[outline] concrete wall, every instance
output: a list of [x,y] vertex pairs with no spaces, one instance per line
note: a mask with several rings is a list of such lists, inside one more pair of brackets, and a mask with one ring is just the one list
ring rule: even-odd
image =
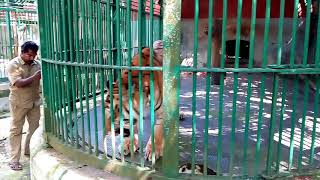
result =
[[[193,19],[183,19],[182,46],[182,59],[192,58],[193,54],[194,38],[194,23]],[[256,24],[256,32],[255,45],[254,47],[255,51],[254,60],[256,65],[260,67],[262,60],[264,42],[263,44],[264,34],[264,29],[265,19],[257,19]],[[207,23],[207,19],[199,19],[199,29],[198,39],[199,43],[198,58],[198,66],[201,67],[205,65],[207,61],[207,46],[208,44],[207,35],[204,34],[204,28]],[[268,43],[269,48],[268,53],[268,64],[272,64],[276,63],[278,27],[279,22],[278,19],[271,19],[270,22],[269,42]],[[290,40],[292,35],[292,18],[284,19],[283,38],[283,63],[288,62],[291,46]],[[297,35],[297,44],[296,53],[297,61],[301,60],[303,53],[304,31],[305,25],[299,21],[300,26]],[[250,27],[250,19],[243,19],[241,23],[246,24]],[[244,37],[242,35],[241,39],[250,41],[250,36]],[[236,23],[236,19],[228,19],[229,23]],[[235,39],[235,35],[231,37],[229,34],[228,40]]]

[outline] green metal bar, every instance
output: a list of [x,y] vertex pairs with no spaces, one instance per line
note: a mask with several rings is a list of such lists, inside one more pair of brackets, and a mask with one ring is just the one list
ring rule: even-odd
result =
[[281,63],[282,50],[283,36],[283,30],[284,18],[285,4],[285,0],[281,0],[280,7],[280,14],[279,23],[278,40],[278,44],[277,61],[277,65],[280,65]]
[[[79,37],[80,36],[79,29],[80,29],[79,24],[84,21],[80,21],[78,12],[80,7],[79,6],[79,2],[80,1],[76,0],[74,8],[75,8],[74,12],[75,14],[74,16],[76,24],[75,33],[75,39],[76,45],[75,43],[76,51],[76,62],[79,63],[80,63],[80,50]],[[82,100],[79,102],[80,106],[80,115],[81,123],[80,121],[81,129],[82,148],[82,151],[85,151],[85,134],[84,127],[85,129],[84,122],[83,103],[83,101]],[[78,93],[78,98],[81,99],[82,99],[83,96],[82,81],[82,68],[78,67],[76,69],[76,75],[79,94]],[[82,14],[83,10],[81,6],[80,12],[81,10],[81,15],[83,18]],[[76,135],[78,138],[78,131],[76,131]],[[78,118],[76,118],[76,123],[78,122]],[[77,148],[79,148],[78,142],[77,144]]]
[[[58,120],[57,115],[57,105],[55,100],[57,99],[56,92],[56,86],[53,85],[58,83],[55,83],[57,79],[53,70],[54,69],[54,65],[48,63],[47,66],[48,66],[49,76],[53,80],[49,81],[49,90],[48,94],[51,97],[47,98],[50,103],[50,107],[48,107],[48,111],[50,111],[50,114],[51,118],[49,118],[46,114],[46,109],[45,112],[45,119],[48,119],[48,121],[51,121],[52,126],[50,127],[53,127],[54,123]],[[51,7],[53,11],[48,11],[48,18],[47,16],[49,28],[46,33],[49,34],[50,39],[49,42],[49,47],[48,47],[51,51],[46,52],[49,53],[49,58],[53,60],[55,57],[54,53],[55,49],[54,38],[54,34],[50,32],[54,32],[54,28],[53,23],[54,23],[53,18],[55,17],[53,13],[54,11],[53,4],[55,4],[51,1],[47,3],[47,8]],[[46,128],[46,132],[52,132],[52,130],[49,126],[47,130]],[[42,20],[38,18],[39,20],[39,28],[42,26],[40,24]],[[45,91],[46,91],[44,86],[43,89],[44,95],[46,94]],[[41,36],[41,29],[39,29],[40,36]],[[43,6],[39,4],[38,8]],[[38,16],[41,16],[39,12]],[[47,79],[44,76],[43,79]],[[41,43],[39,44],[42,46]],[[41,54],[43,54],[42,51]],[[47,64],[46,63],[42,63],[45,64]],[[41,38],[40,41],[41,42]]]
[[294,0],[294,7],[293,16],[294,20],[293,18],[292,33],[292,44],[290,56],[290,63],[291,67],[293,65],[295,60],[296,46],[296,42],[297,26],[298,10],[299,0]]
[[[39,32],[44,38],[40,40],[42,56],[47,57],[49,53],[48,50],[49,49],[46,43],[45,43],[48,37],[48,31],[45,31],[48,24],[46,20],[49,18],[48,13],[39,7],[45,7],[46,3],[47,5],[48,3],[44,1],[40,1],[39,4],[38,10],[38,14],[46,18],[39,21]],[[50,109],[52,109],[52,105],[50,99],[51,98],[50,94],[54,94],[52,92],[52,88],[50,88],[51,82],[52,81],[46,81],[48,82],[43,82],[43,89],[47,89],[50,91],[42,91],[44,95],[44,116],[45,116],[47,120],[45,123],[45,130],[48,131],[52,128],[51,124],[52,116]],[[49,68],[47,63],[42,65],[42,70],[45,71],[50,72],[50,66]],[[48,79],[48,74],[42,73],[42,77],[45,79]],[[50,74],[49,75],[49,77],[53,77]]]
[[[278,145],[277,150],[277,155],[276,172],[279,173],[280,169],[281,152],[282,140],[283,122],[283,117],[285,110],[285,105],[287,86],[287,80],[285,79],[283,79],[282,94],[282,100],[280,116],[279,135]],[[277,61],[277,65],[280,65],[281,63],[282,52],[283,36],[283,30],[284,18],[285,4],[285,0],[281,0],[280,5],[280,16],[279,23],[278,40],[278,44]]]
[[[64,67],[66,75],[66,81],[63,80],[63,84],[65,82],[66,89],[67,99],[64,99],[65,101],[67,100],[67,107],[64,107],[66,128],[66,136],[70,138],[70,142],[69,143],[73,146],[72,124],[72,120],[71,105],[70,99],[71,99],[70,91],[70,87],[69,78],[70,80],[69,70],[67,65],[64,66]],[[64,58],[63,56],[64,61],[69,61],[70,55],[69,57],[68,51],[70,46],[69,45],[67,41],[69,38],[67,32],[68,20],[67,22],[66,7],[65,0],[61,0],[61,4],[62,26],[62,30],[63,36],[60,37],[63,38],[64,56]],[[69,114],[69,128],[67,124],[68,122],[68,120],[67,111]]]
[[[192,174],[196,173],[195,172],[195,163],[196,157],[195,153],[196,149],[196,89],[197,79],[196,72],[193,72],[192,81],[192,95],[193,93],[192,102],[192,156],[191,154],[192,160],[191,158],[192,164],[191,163]],[[193,68],[197,69],[198,59],[198,55],[197,57],[198,51],[198,36],[199,16],[199,0],[195,0],[194,23],[194,38],[193,57]]]
[[[89,69],[87,68],[85,68],[85,82],[86,82],[85,86],[85,90],[86,108],[87,119],[88,135],[88,144],[89,146],[88,151],[91,155],[92,152],[91,147],[91,138],[90,117],[90,111],[89,96],[88,98],[89,92],[88,81],[88,73]],[[88,53],[86,49],[87,45],[87,28],[86,30],[87,22],[87,18],[85,15],[85,10],[87,10],[85,2],[87,1],[82,0],[81,3],[82,10],[83,26],[83,53],[84,63],[87,64],[88,62],[88,57],[87,53]]]
[[[93,95],[93,113],[94,117],[93,118],[94,124],[94,128],[95,154],[97,156],[99,155],[98,146],[99,148],[98,137],[98,132],[97,115],[97,111],[96,92],[96,68],[91,68],[91,81],[92,79],[91,87],[92,87],[91,91]],[[94,38],[95,34],[94,27],[94,19],[93,21],[94,15],[94,2],[92,1],[88,1],[88,7],[89,21],[89,25],[90,29],[89,32],[90,42],[89,40],[90,46],[90,62],[91,64],[95,64],[94,59],[95,61],[95,56],[93,49],[95,46]]]
[[[266,74],[262,74],[261,84],[260,89],[260,102],[259,106],[258,125],[257,139],[256,150],[256,168],[260,167],[260,163],[261,145],[261,131],[263,114],[264,108],[264,103],[263,103],[265,95],[265,88]],[[268,38],[270,22],[270,0],[267,0],[266,3],[265,27],[264,32],[264,40],[263,57],[262,68],[266,68],[267,64],[268,44]],[[257,168],[256,171],[257,173]]]
[[303,65],[307,65],[308,62],[307,61],[309,49],[308,47],[309,45],[310,29],[311,10],[312,6],[311,5],[311,0],[306,0],[306,6],[307,10],[306,15],[306,23],[304,43],[304,47],[303,62],[302,60]]
[[270,129],[269,131],[268,146],[267,163],[266,174],[269,175],[271,174],[271,169],[273,158],[273,145],[274,137],[275,121],[276,115],[277,101],[277,97],[279,85],[279,76],[274,74],[273,77],[273,86],[272,97],[271,112],[271,116],[269,128]]
[[[74,139],[76,144],[75,144],[77,148],[79,147],[78,128],[78,123],[76,103],[76,88],[75,77],[76,79],[75,70],[77,68],[73,67],[68,68],[71,69],[71,80],[72,102],[70,106],[70,109],[72,105],[72,109],[73,113],[72,113],[69,111],[71,117],[70,119],[71,125],[70,123],[71,129],[71,134]],[[73,4],[72,2],[68,1],[68,22],[69,28],[68,26],[69,34],[69,40],[70,54],[70,58],[71,62],[74,62],[74,54],[75,56],[74,49],[74,29],[77,29],[75,28],[74,27],[75,23],[72,23],[74,19],[74,15],[72,12],[75,1]],[[74,127],[76,128],[75,135],[74,134],[73,126]],[[71,2],[72,4],[72,6],[71,7]],[[76,13],[78,11],[77,9]]]
[[[221,73],[228,72],[251,73],[268,73],[289,74],[318,74],[320,73],[320,69],[319,67],[313,68],[311,66],[307,68],[303,68],[297,67],[292,69],[280,68],[248,68],[241,68],[237,69],[233,68],[201,68],[198,67],[197,69],[190,67],[185,67],[181,66],[181,72],[196,72],[194,71],[201,72],[217,72]],[[135,66],[136,67],[124,66],[110,65],[88,64],[82,64],[67,62],[59,62],[48,60],[50,59],[43,58],[42,60],[50,63],[64,65],[66,64],[71,66],[84,67],[92,67],[108,69],[124,69],[137,70],[156,71],[160,71],[164,69],[161,67],[155,67],[143,66],[139,67]]]
[[[143,114],[144,109],[143,104],[143,92],[142,75],[142,71],[139,71],[139,103],[139,144],[140,150],[139,148],[139,153],[142,154],[144,153],[143,136],[144,136],[143,129]],[[139,62],[139,66],[142,66],[142,54],[143,38],[143,34],[142,29],[146,28],[144,27],[143,26],[143,19],[142,15],[144,10],[143,2],[142,0],[138,0],[138,44]],[[140,163],[141,167],[144,167],[144,156],[142,155],[140,159]]]
[[[59,105],[58,88],[59,84],[57,81],[58,77],[56,74],[55,67],[57,66],[54,64],[50,64],[51,68],[54,79],[53,83],[57,85],[52,87],[54,87],[54,99],[51,100],[54,102],[54,108],[53,112],[55,119],[54,117],[53,127],[56,121],[57,123],[59,120]],[[57,44],[57,39],[56,35],[57,31],[56,32],[57,26],[56,28],[57,21],[56,8],[56,2],[51,1],[52,5],[52,31],[56,33],[55,34],[53,37],[53,42],[54,40],[53,47],[54,51],[53,55],[52,60],[55,61],[58,59],[57,48],[58,42]],[[60,127],[61,126],[58,126],[58,130]],[[59,135],[59,139],[61,138]],[[45,61],[44,63],[46,63]]]
[[319,74],[316,78],[316,92],[314,106],[314,113],[313,122],[312,135],[311,146],[310,155],[309,162],[310,160],[310,165],[313,166],[314,164],[315,145],[316,134],[317,124],[318,123],[317,121],[319,114],[319,106],[320,90],[319,92],[320,86],[320,81]]
[[[74,117],[73,119],[75,123],[76,130],[75,134],[76,140],[76,147],[78,150],[80,146],[79,139],[79,132],[78,127],[79,129],[78,122],[78,116],[76,104],[77,93],[77,87],[83,87],[81,86],[76,84],[74,81],[77,79],[78,84],[82,81],[79,79],[79,75],[81,75],[81,74],[78,67],[74,67],[76,68],[73,68],[72,83],[74,88],[73,95],[73,105]],[[79,22],[78,18],[79,4],[78,6],[79,1],[77,0],[74,1],[72,19],[74,21],[74,25],[73,26],[74,30],[73,39],[72,37],[73,42],[75,45],[75,50],[74,48],[75,54],[73,52],[73,55],[75,55],[76,59],[79,60],[79,41],[78,36],[79,38],[78,26]],[[75,61],[74,57],[73,56],[71,59],[74,63]],[[83,111],[80,108],[81,114],[81,116]],[[72,35],[69,34],[69,37],[71,37]],[[78,88],[78,89],[82,89],[83,88]],[[71,10],[68,11],[71,12]],[[72,21],[70,20],[69,20],[70,22]],[[72,44],[72,42],[69,43]],[[80,104],[82,104],[81,101]],[[83,117],[84,116],[80,117],[83,118]]]
[[[150,108],[151,126],[151,132],[152,158],[152,167],[154,170],[155,166],[155,143],[154,145],[155,131],[154,129],[155,125],[155,107],[154,109],[155,104],[154,85],[154,73],[152,70],[150,73],[150,100],[151,100],[150,104]],[[153,44],[154,38],[153,34],[154,30],[154,0],[150,0],[150,22],[149,20],[150,32],[151,32],[149,38],[150,44],[150,66],[153,67],[154,65],[154,61],[153,56],[154,58],[154,52],[152,44]]]
[[[131,24],[132,26],[131,19],[131,0],[127,0],[127,9],[126,13],[127,29],[128,47],[128,66],[131,67],[132,55],[132,50],[131,52],[132,44],[132,31]],[[133,103],[132,96],[129,96],[129,110],[130,118],[129,116],[130,130],[130,150],[131,160],[135,159],[134,158],[134,131],[133,126],[134,128],[133,115]],[[131,75],[132,73],[130,69],[128,72],[128,87],[129,85],[128,92],[130,94],[132,94],[132,77]]]
[[[108,49],[108,60],[110,65],[114,64],[113,63],[112,59],[112,55],[111,50],[112,46],[111,42],[112,42],[111,37],[111,33],[112,23],[110,15],[111,17],[110,1],[107,1],[107,11],[106,9],[107,15],[107,25],[109,25],[109,27],[107,27],[107,33],[108,45],[107,43]],[[114,129],[115,131],[114,122],[114,109],[112,108],[110,108],[111,127],[112,145],[112,157],[114,161],[116,156],[115,143],[115,134]],[[110,85],[109,83],[110,97],[110,107],[114,107],[113,106],[113,75],[111,70],[108,77],[109,77]]]
[[287,80],[285,79],[281,80],[283,81],[282,91],[282,95],[281,99],[282,99],[281,105],[281,109],[279,121],[280,121],[279,128],[279,137],[277,151],[277,159],[276,168],[276,172],[279,173],[280,169],[281,154],[282,138],[283,125],[283,121],[285,110],[286,93],[287,89]]
[[163,172],[169,177],[176,177],[178,174],[177,168],[178,166],[178,159],[179,155],[178,150],[178,141],[179,113],[179,104],[180,82],[180,52],[181,24],[181,0],[167,0],[163,5],[164,14],[163,21],[164,54],[163,67],[163,76],[164,82],[163,93],[164,123],[164,152],[163,156],[162,163]]
[[[269,140],[268,145],[267,161],[266,166],[266,173],[268,176],[271,172],[273,150],[274,132],[275,121],[276,111],[276,104],[278,91],[279,85],[279,77],[275,74],[273,74],[273,85],[271,114],[268,139]],[[268,45],[270,21],[270,0],[266,0],[266,19],[265,23],[264,42],[264,47],[263,51],[264,55],[263,64],[266,65],[267,63]]]
[[[319,108],[318,110],[319,104],[319,97],[320,91],[319,93],[320,84],[319,75],[317,75],[315,79],[316,79],[316,93],[314,107],[314,117],[313,124],[312,137],[310,155],[310,165],[314,165],[314,161],[315,145],[316,134],[317,124],[317,120],[319,112]],[[318,11],[318,15],[317,32],[316,50],[315,53],[315,61],[316,67],[320,67],[320,14]],[[319,0],[318,1],[318,10],[320,6]]]
[[[299,77],[295,76],[294,85],[294,90],[293,105],[293,109],[291,119],[291,127],[290,142],[289,159],[289,163],[288,170],[290,171],[292,167],[293,161],[293,156],[294,136],[296,116],[296,109],[298,90],[298,78]],[[296,35],[297,27],[298,9],[299,1],[297,0],[295,0],[294,3],[293,27],[292,43],[291,51],[290,56],[290,64],[291,66],[294,65],[296,48]]]
[[290,171],[292,167],[293,162],[294,144],[294,135],[295,131],[296,117],[297,99],[298,93],[298,78],[296,74],[294,81],[293,103],[291,119],[291,126],[290,141],[289,158],[289,162],[288,171]]
[[[298,163],[298,171],[301,172],[302,170],[302,160],[303,152],[304,138],[305,126],[306,116],[309,94],[309,78],[306,76],[304,80],[304,100],[303,104],[304,104],[303,108],[302,121],[301,134],[300,145]],[[305,31],[304,48],[303,60],[302,62],[303,66],[307,65],[308,56],[309,48],[308,49],[309,44],[310,28],[311,7],[311,0],[307,0],[306,3],[307,12],[306,17],[306,27]]]
[[12,35],[11,22],[10,11],[6,11],[6,16],[7,30],[9,33],[9,49],[10,59],[14,58],[13,57],[12,46],[13,48]]
[[[65,133],[66,123],[65,118],[65,114],[63,110],[65,110],[63,106],[65,98],[64,91],[63,93],[64,82],[63,84],[64,78],[64,74],[61,68],[57,64],[56,68],[58,69],[58,82],[59,88],[58,86],[59,94],[59,108],[60,118],[62,137],[63,142],[67,141],[67,133]],[[61,17],[61,10],[60,6],[61,6],[60,0],[58,1],[57,2],[56,8],[57,14],[57,40],[59,48],[58,47],[59,54],[58,61],[60,61],[61,62],[63,58],[62,54],[63,46],[62,39],[63,39],[61,26],[62,22]]]
[[[223,106],[224,102],[223,98],[224,88],[224,80],[225,74],[221,74],[220,79],[219,98],[219,106],[218,125],[218,139],[217,166],[217,175],[220,175],[221,173],[221,168],[222,150],[222,131],[223,111]],[[222,52],[221,59],[221,68],[222,70],[225,66],[226,45],[226,35],[227,20],[228,6],[228,2],[229,1],[225,0],[223,2],[223,13],[222,32],[222,40],[221,44],[222,44],[221,48]]]
[[[249,62],[248,67],[249,69],[253,68],[254,51],[255,35],[256,16],[257,0],[253,0],[252,3],[252,10],[251,14],[252,14],[251,18],[250,33],[250,41],[249,58]],[[252,76],[250,73],[248,76],[248,86],[247,90],[246,107],[246,113],[245,120],[246,124],[248,124],[250,116],[250,99],[252,92]],[[255,175],[258,174],[259,169],[258,171],[257,165],[255,168]],[[244,139],[247,140],[247,138]],[[257,136],[258,138],[258,133]],[[257,157],[256,158],[257,160]]]
[[305,125],[307,109],[309,93],[309,81],[308,77],[305,77],[304,82],[304,94],[303,107],[302,122],[301,131],[300,146],[299,150],[298,165],[298,171],[301,172],[302,170],[302,163],[303,149],[304,141]]
[[[116,0],[116,13],[115,11],[116,17],[116,49],[117,47],[116,56],[117,57],[116,64],[119,66],[121,66],[121,49],[120,51],[121,46],[120,37],[120,1],[118,0]],[[123,133],[124,133],[123,129],[124,123],[124,119],[122,109],[123,106],[122,101],[122,88],[119,88],[119,94],[120,94],[119,98],[119,102],[120,126],[120,133],[121,151],[121,161],[124,162],[124,145],[123,147],[124,142]],[[122,82],[121,71],[122,70],[118,69],[118,81],[119,87],[122,87]]]
[[[212,75],[211,73],[206,75],[206,102],[205,121],[205,126],[204,145],[204,162],[203,167],[204,165],[204,170],[203,174],[206,175],[207,175],[208,162],[208,157],[209,133],[208,134],[209,126],[209,121],[210,99],[210,95],[211,79]],[[211,68],[212,66],[212,30],[213,24],[214,4],[214,0],[209,0],[209,4],[208,9],[209,9],[208,20],[208,42],[207,53],[208,51],[207,60],[207,68]]]
[[[237,107],[237,103],[238,83],[238,73],[234,73],[233,93],[232,108],[232,125],[231,136],[230,157],[230,164],[229,171],[232,176],[233,172],[233,165],[234,155],[236,136],[236,121],[237,117],[236,113]],[[236,37],[235,58],[235,69],[239,68],[239,63],[240,43],[241,28],[242,12],[242,5],[243,1],[239,0],[238,2],[237,17],[237,26]],[[242,174],[245,175],[247,174],[247,160],[246,153],[247,155],[246,143],[244,146],[244,158],[243,162],[244,164]],[[248,138],[248,129],[249,123],[248,125],[246,121],[245,136],[245,143]]]
[[[105,113],[104,93],[104,89],[105,89],[104,85],[105,79],[104,69],[100,68],[100,78],[101,100],[101,106],[102,112],[101,110],[102,116],[102,127],[103,125],[102,132],[102,138],[105,138],[106,134]],[[101,14],[102,16],[101,8],[102,10],[101,1],[102,0],[99,0],[97,1],[98,5],[97,13],[98,27],[98,37],[105,37],[103,36],[102,21],[103,23],[102,19]],[[102,40],[105,38],[98,38],[98,42],[99,54],[98,58],[99,60],[99,64],[103,65],[103,54],[102,47],[103,49],[103,44]]]

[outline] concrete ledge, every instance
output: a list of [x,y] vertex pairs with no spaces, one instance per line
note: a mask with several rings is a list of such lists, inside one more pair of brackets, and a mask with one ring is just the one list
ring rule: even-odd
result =
[[1,92],[3,90],[9,90],[9,83],[7,82],[0,82],[0,88]]
[[9,112],[10,108],[9,107],[9,102],[8,98],[10,90],[9,92],[9,83],[7,82],[0,82],[0,115],[3,112]]
[[42,123],[40,123],[40,127],[36,131],[33,136],[30,143],[31,150],[30,163],[30,169],[31,179],[36,180],[41,180],[45,179],[49,180],[62,179],[75,179],[79,180],[86,179],[129,179],[124,177],[120,177],[102,170],[101,170],[73,161],[62,154],[49,147],[46,143]]

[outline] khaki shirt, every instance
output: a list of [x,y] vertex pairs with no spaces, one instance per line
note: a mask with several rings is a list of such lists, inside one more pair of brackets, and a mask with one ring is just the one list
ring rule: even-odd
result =
[[35,106],[40,106],[41,101],[39,93],[39,89],[40,81],[33,81],[30,85],[23,87],[19,88],[15,86],[15,82],[20,79],[24,79],[29,77],[31,76],[37,71],[41,69],[41,65],[39,61],[35,60],[30,65],[25,63],[21,58],[22,57],[18,56],[10,61],[9,62],[6,69],[8,74],[8,78],[10,82],[10,92],[9,99],[11,104],[14,105],[25,108],[31,108]]

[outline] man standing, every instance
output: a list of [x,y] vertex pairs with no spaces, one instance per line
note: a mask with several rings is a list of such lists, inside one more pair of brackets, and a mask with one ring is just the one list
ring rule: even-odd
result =
[[24,155],[29,156],[30,152],[29,143],[30,145],[30,139],[32,135],[39,125],[40,113],[40,101],[39,88],[41,76],[41,66],[39,61],[34,60],[37,55],[37,52],[39,48],[37,44],[31,41],[26,41],[21,47],[21,55],[13,59],[8,63],[7,68],[8,76],[10,83],[10,93],[9,97],[10,107],[12,119],[10,127],[9,141],[10,145],[10,161],[9,165],[12,170],[22,170],[22,166],[19,161],[20,160],[22,132],[25,119],[28,120],[29,128],[25,142],[25,148]]

